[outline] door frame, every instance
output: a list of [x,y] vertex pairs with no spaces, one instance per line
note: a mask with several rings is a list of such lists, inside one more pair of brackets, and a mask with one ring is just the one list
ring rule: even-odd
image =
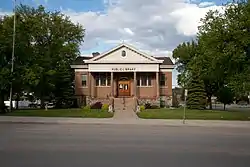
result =
[[[129,77],[119,77],[119,79],[117,83],[117,96],[120,97],[130,97],[131,95],[131,79],[130,81]],[[126,93],[122,94],[122,91],[121,93],[119,88],[120,84],[127,84],[128,86],[128,91]]]

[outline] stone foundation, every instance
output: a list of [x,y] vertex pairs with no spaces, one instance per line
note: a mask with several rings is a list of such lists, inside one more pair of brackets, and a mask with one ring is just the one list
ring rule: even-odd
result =
[[101,102],[103,104],[110,104],[110,98],[94,98],[87,96],[86,99],[86,104],[91,106],[93,104],[97,102]]
[[150,103],[149,104],[161,107],[161,106],[166,107],[171,107],[172,105],[172,96],[166,97],[168,96],[162,96],[158,98],[138,98],[139,104],[140,105],[145,105],[146,103]]
[[[158,98],[136,98],[138,99],[138,103],[139,107],[141,105],[145,105],[147,103],[151,103],[149,104],[161,107],[171,107],[172,105],[172,96],[162,96]],[[109,104],[111,103],[111,99],[109,98],[94,98],[87,96],[86,95],[83,99],[81,96],[81,102],[82,100],[81,104],[84,105],[91,105],[97,102],[101,102],[103,104]]]

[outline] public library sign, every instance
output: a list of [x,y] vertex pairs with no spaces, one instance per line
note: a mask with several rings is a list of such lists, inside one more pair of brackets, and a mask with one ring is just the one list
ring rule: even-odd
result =
[[136,68],[112,68],[112,71],[136,71]]
[[158,72],[159,70],[159,65],[157,64],[89,64],[88,67],[89,68],[88,71],[93,72],[127,72],[135,72],[133,71],[140,72]]

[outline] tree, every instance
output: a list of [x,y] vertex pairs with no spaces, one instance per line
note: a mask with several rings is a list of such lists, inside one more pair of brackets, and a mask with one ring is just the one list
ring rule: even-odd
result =
[[16,29],[16,35],[15,54],[14,65],[15,69],[13,73],[11,73],[12,48],[13,25],[13,16],[5,16],[0,19],[0,56],[1,54],[0,61],[0,112],[3,112],[4,100],[6,99],[9,94],[9,90],[11,82],[12,82],[15,89],[13,89],[14,94],[15,93],[20,93],[21,90],[23,85],[22,86],[23,80],[22,73],[25,68],[25,64],[28,57],[26,56],[28,55],[30,50],[27,45],[28,42],[27,37],[29,36],[25,31],[23,22],[21,22],[19,15],[17,15],[16,24],[17,24]]
[[234,94],[231,89],[225,86],[225,87],[220,88],[217,94],[217,97],[218,101],[224,104],[224,110],[226,109],[226,105],[229,104],[233,103],[234,98]]
[[238,1],[225,6],[225,12],[223,13],[216,11],[209,11],[203,19],[201,19],[202,24],[199,29],[194,47],[187,47],[187,45],[180,44],[173,52],[173,57],[177,59],[178,72],[182,73],[178,77],[178,83],[181,85],[187,85],[196,80],[192,75],[195,72],[199,71],[199,80],[203,80],[204,88],[211,110],[212,108],[211,97],[217,94],[220,88],[226,85],[239,96],[243,96],[250,91],[250,17],[250,3],[246,1]]
[[191,80],[188,86],[187,106],[187,108],[192,109],[197,109],[202,110],[206,108],[206,96],[204,88],[204,84],[203,82],[197,73],[193,73],[191,79]]
[[[56,90],[58,85],[60,85],[61,90],[66,90],[71,88],[69,84],[59,84],[58,80],[54,78],[60,78],[63,70],[66,74],[71,72],[70,65],[80,53],[79,48],[84,36],[84,30],[81,25],[72,23],[68,17],[64,15],[59,12],[49,12],[42,6],[35,8],[23,5],[20,5],[17,9],[17,13],[21,16],[23,23],[24,21],[29,29],[30,39],[29,43],[31,44],[32,50],[32,56],[27,63],[29,67],[25,71],[26,76],[25,80],[28,85],[30,90],[41,100],[41,107],[44,108],[44,104],[45,100],[51,100],[53,97],[60,100],[59,94]],[[71,81],[68,82],[72,83],[74,78],[70,77]]]
[[198,40],[203,47],[205,54],[202,54],[209,58],[208,65],[210,66],[207,73],[211,73],[220,87],[225,84],[226,84],[232,89],[236,92],[243,94],[250,91],[249,87],[250,81],[249,77],[250,73],[249,68],[250,64],[249,60],[248,51],[250,45],[249,40],[250,42],[250,7],[249,2],[244,1],[240,1],[230,4],[226,5],[225,9],[225,13],[220,13],[217,11],[211,12],[213,11],[208,12],[206,16],[202,21],[202,25],[203,26],[199,27]]
[[[40,6],[36,8],[25,5],[19,5],[16,9],[16,42],[15,49],[14,72],[12,76],[10,71],[11,67],[12,36],[13,28],[13,16],[6,16],[0,19],[0,102],[0,111],[3,111],[4,100],[8,95],[11,81],[13,84],[13,93],[17,100],[23,91],[32,92],[40,99],[42,108],[44,108],[44,103],[45,99],[51,100],[62,101],[61,99],[70,99],[73,94],[72,92],[73,74],[70,65],[80,53],[78,48],[83,41],[84,33],[85,31],[81,25],[72,23],[68,17],[56,11],[54,12],[46,11],[44,7]],[[57,104],[62,104],[61,102],[57,102]]]
[[192,59],[196,54],[196,52],[195,50],[197,46],[195,42],[193,41],[191,42],[183,43],[177,46],[178,47],[173,50],[173,58],[176,59],[177,70],[180,74],[178,76],[178,84],[182,86],[184,89],[187,87],[190,77],[190,73],[189,64]]

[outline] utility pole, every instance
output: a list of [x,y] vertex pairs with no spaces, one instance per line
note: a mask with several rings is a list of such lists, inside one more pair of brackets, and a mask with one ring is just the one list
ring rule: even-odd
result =
[[185,94],[184,105],[183,119],[183,124],[185,124],[186,116],[186,100],[188,92],[187,88],[186,90],[185,88],[185,92],[184,96]]
[[[15,48],[15,43],[16,27],[16,0],[13,0],[13,7],[14,5],[13,9],[14,8],[13,10],[14,14],[13,29],[13,37],[12,50],[11,69],[11,77],[13,74],[14,68],[14,64]],[[12,111],[12,107],[13,107],[12,103],[13,89],[13,79],[11,80],[10,91],[10,100],[9,98],[10,104],[10,112]]]

